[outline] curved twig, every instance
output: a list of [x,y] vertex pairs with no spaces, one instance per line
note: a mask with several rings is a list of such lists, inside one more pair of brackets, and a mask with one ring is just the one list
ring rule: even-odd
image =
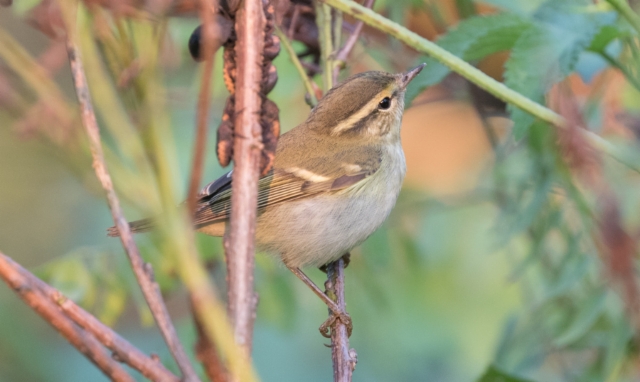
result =
[[[38,278],[4,254],[0,253],[0,276],[4,279],[15,289],[16,285],[20,285],[20,290],[24,289],[33,290],[38,289],[37,298],[41,298],[40,294],[45,296],[58,307],[62,313],[85,331],[87,335],[91,335],[112,352],[113,357],[139,371],[145,377],[155,381],[178,382],[179,378],[166,369],[160,362],[148,356],[72,301],[64,296],[57,290]],[[49,318],[43,316],[48,322]],[[8,280],[12,280],[10,284]]]
[[[364,24],[363,20],[359,20],[356,24],[352,32],[341,49],[337,52],[334,61],[333,78],[333,82],[336,83],[338,82],[338,77],[340,70],[342,70],[350,53],[354,48],[356,43],[363,28]],[[364,6],[369,9],[373,7],[375,0],[365,0]]]
[[93,363],[106,375],[114,381],[134,382],[133,378],[114,360],[106,353],[96,338],[79,327],[60,310],[57,305],[44,295],[20,270],[20,266],[5,255],[0,252],[0,277],[35,311]]
[[97,176],[105,192],[114,222],[120,234],[120,238],[130,261],[134,273],[155,320],[167,344],[183,375],[185,381],[195,381],[199,380],[180,342],[165,305],[158,285],[154,280],[152,267],[143,261],[123,213],[104,159],[99,129],[94,112],[87,82],[79,51],[70,38],[67,45],[73,80],[80,106],[82,123],[87,133],[93,158],[93,166]]

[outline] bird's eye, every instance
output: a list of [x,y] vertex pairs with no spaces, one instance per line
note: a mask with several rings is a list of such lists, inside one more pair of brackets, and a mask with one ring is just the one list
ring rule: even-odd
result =
[[391,104],[391,99],[388,97],[384,97],[379,103],[379,109],[384,110],[386,110],[390,108]]

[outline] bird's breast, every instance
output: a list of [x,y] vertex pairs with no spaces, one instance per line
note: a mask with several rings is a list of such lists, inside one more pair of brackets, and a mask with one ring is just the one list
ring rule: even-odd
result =
[[267,210],[259,217],[256,235],[258,246],[265,251],[279,254],[287,265],[299,267],[310,265],[320,266],[338,258],[362,242],[383,224],[395,204],[403,181],[406,170],[404,155],[399,143],[396,147],[389,147],[384,154],[380,169],[370,177],[342,192],[333,194],[325,194],[275,206]]

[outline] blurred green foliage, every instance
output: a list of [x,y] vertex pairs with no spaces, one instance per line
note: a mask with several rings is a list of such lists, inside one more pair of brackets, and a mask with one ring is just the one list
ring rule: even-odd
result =
[[[495,160],[472,192],[450,198],[436,197],[422,190],[405,189],[389,221],[355,252],[347,272],[347,302],[356,327],[350,342],[360,356],[354,381],[637,381],[635,329],[593,236],[598,224],[597,194],[578,183],[559,148],[555,131],[520,111],[510,110],[515,125],[496,150]],[[23,141],[10,129],[17,116],[2,109],[0,136],[0,244],[6,253],[27,266],[146,351],[159,353],[162,360],[171,363],[117,241],[105,238],[104,229],[110,225],[108,212],[96,185],[81,135],[61,145],[40,134],[37,141]],[[111,19],[105,11],[84,12],[82,46],[111,169],[130,220],[157,213],[161,203],[156,188],[157,156],[166,156],[175,177],[163,180],[183,196],[191,155],[200,69],[189,59],[186,41],[197,23],[194,19],[146,20]],[[455,1],[463,21],[452,27],[437,43],[472,63],[496,52],[511,51],[505,67],[505,83],[541,103],[551,86],[574,72],[586,79],[610,66],[626,69],[625,108],[637,114],[640,94],[633,86],[638,66],[638,33],[603,2],[575,0],[532,1],[489,1],[500,13],[478,16],[471,1]],[[278,262],[261,254],[257,255],[256,286],[260,296],[254,350],[256,368],[264,381],[325,381],[331,378],[330,352],[316,330],[326,315],[326,308]],[[101,380],[98,372],[4,288],[0,287],[0,381],[74,381]],[[184,342],[191,345],[195,337],[184,293],[177,278],[175,265],[160,234],[137,237],[144,257],[152,263]],[[603,176],[614,191],[626,232],[639,232],[640,177],[615,161],[603,157]],[[301,122],[309,111],[298,75],[284,52],[275,60],[280,81],[271,95],[280,108],[284,131]],[[409,9],[424,11],[438,23],[448,22],[437,1],[379,1],[375,9],[402,23]],[[197,246],[221,290],[225,287],[220,240],[198,236]],[[30,50],[44,45],[42,36],[23,31],[10,10],[0,10],[1,25]],[[409,99],[445,78],[449,69],[431,61],[408,95]],[[213,146],[226,91],[218,74],[214,79],[209,148]],[[388,47],[370,44],[365,61],[393,72]],[[601,127],[599,98],[586,106],[583,116],[595,130]],[[126,86],[118,86],[118,73],[142,61],[140,73]],[[212,149],[208,150],[206,178],[211,180],[222,174]],[[170,125],[158,146],[148,132],[158,124]],[[67,72],[57,82],[68,99],[73,99]],[[38,91],[22,85],[19,96],[32,101]],[[93,22],[107,23],[109,34],[92,29]],[[322,273],[310,269],[310,276],[318,283],[324,282]],[[638,143],[630,139],[619,144],[636,149]],[[221,73],[221,58],[218,54],[214,73]],[[19,75],[10,70],[12,83],[20,83]],[[25,3],[15,13],[26,14]]]

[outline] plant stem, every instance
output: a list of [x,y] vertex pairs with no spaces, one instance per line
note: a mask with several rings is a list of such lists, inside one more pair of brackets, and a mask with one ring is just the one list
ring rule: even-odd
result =
[[[115,359],[130,366],[151,380],[159,380],[171,382],[178,382],[179,378],[166,369],[160,362],[149,357],[95,317],[64,296],[58,291],[0,252],[0,277],[13,286],[19,285],[20,289],[26,291],[31,291],[35,294],[34,298],[40,300],[43,295],[58,307],[61,313],[85,331],[84,335],[88,337],[93,336],[104,346],[111,351]],[[40,314],[51,324],[50,318]],[[37,309],[35,305],[29,304],[32,308]],[[40,301],[39,304],[48,304]]]
[[619,70],[623,74],[630,84],[640,91],[640,83],[636,77],[624,66],[617,60],[607,53],[601,50],[600,54],[611,66]]
[[[337,82],[338,77],[340,70],[344,68],[347,59],[350,53],[353,49],[358,39],[363,27],[364,23],[360,19],[356,24],[351,34],[347,40],[342,48],[337,51],[334,62],[333,75],[333,79],[334,83]],[[374,0],[365,0],[364,7],[371,9],[373,6]]]
[[[334,380],[336,382],[351,382],[353,372],[357,362],[357,354],[354,349],[350,349],[349,344],[349,335],[347,327],[341,320],[335,320],[331,328],[332,357]],[[326,294],[331,297],[342,311],[346,310],[345,293],[345,285],[344,274],[345,262],[344,258],[341,258],[327,265],[327,281],[325,282]]]
[[328,5],[318,0],[314,1],[316,12],[316,22],[318,26],[322,65],[323,67],[322,75],[324,92],[328,92],[333,86],[333,69],[332,61],[333,47],[331,17],[331,9]]
[[165,340],[183,375],[185,381],[195,381],[199,380],[180,342],[161,295],[159,285],[154,281],[153,272],[150,265],[145,263],[133,238],[114,189],[110,174],[107,168],[103,153],[99,129],[89,91],[88,85],[79,51],[70,37],[68,41],[68,54],[75,87],[80,106],[82,122],[88,136],[93,158],[93,166],[97,176],[105,191],[114,222],[120,233],[120,238],[128,256],[135,275],[156,322]]
[[422,37],[402,26],[386,18],[363,6],[348,0],[322,0],[327,4],[340,10],[371,26],[384,32],[398,39],[413,48],[421,52],[426,53],[459,74],[487,91],[498,98],[515,105],[542,120],[555,125],[563,125],[564,121],[561,116],[549,109],[533,101],[483,73],[478,69],[432,42]]
[[246,360],[250,360],[253,327],[257,297],[254,290],[254,265],[258,186],[260,171],[260,162],[262,147],[262,128],[260,122],[262,103],[260,94],[264,45],[264,35],[265,17],[261,0],[243,1],[235,19],[236,23],[237,43],[235,48],[237,65],[235,104],[235,128],[233,150],[234,165],[232,174],[233,190],[231,197],[231,211],[228,235],[225,239],[225,249],[228,273],[228,310],[234,329],[235,340],[242,350]]
[[281,44],[287,52],[291,59],[302,80],[309,97],[310,102],[312,107],[316,105],[318,101],[315,94],[311,80],[308,76],[306,72],[289,39],[281,29],[276,25],[275,32],[280,39]]
[[[541,120],[561,128],[566,128],[566,122],[563,117],[551,110],[537,103],[490,77],[468,63],[437,45],[402,26],[388,19],[361,5],[349,0],[320,0],[325,3],[350,15],[366,24],[394,37],[420,52],[428,54],[450,69],[503,101],[510,103]],[[635,154],[621,151],[601,137],[587,130],[581,130],[585,137],[595,148],[608,154],[634,170],[640,173],[640,166]]]
[[198,98],[196,130],[190,179],[188,188],[187,199],[187,204],[189,213],[195,213],[198,191],[201,182],[205,156],[208,129],[209,106],[211,94],[211,81],[214,62],[214,55],[215,51],[214,42],[214,9],[208,5],[214,4],[206,0],[200,0],[200,18],[202,23],[201,36],[201,50],[204,61],[200,91]]
[[608,3],[629,22],[632,27],[640,34],[640,15],[639,17],[625,0],[607,0]]
[[107,376],[113,381],[126,382],[136,381],[125,371],[123,367],[105,352],[101,345],[94,336],[77,325],[59,309],[57,304],[49,299],[35,284],[20,271],[21,267],[0,252],[0,279],[4,280],[20,297],[27,304],[46,321],[52,326],[80,352],[92,362]]

